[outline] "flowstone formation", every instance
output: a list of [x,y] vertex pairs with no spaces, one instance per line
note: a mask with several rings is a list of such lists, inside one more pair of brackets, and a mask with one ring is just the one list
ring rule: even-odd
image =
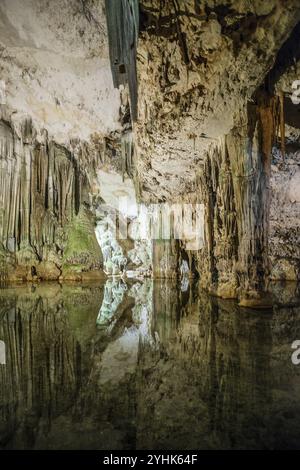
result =
[[1,203],[0,218],[1,280],[28,280],[37,279],[52,280],[60,278],[71,279],[81,279],[94,273],[98,278],[102,264],[102,256],[94,232],[94,219],[90,209],[91,169],[98,165],[99,155],[80,142],[73,142],[71,151],[49,139],[46,131],[38,137],[31,120],[27,117],[18,128],[10,122],[3,119],[0,123],[1,140],[0,159]]
[[104,260],[104,268],[106,273],[113,275],[118,274],[124,272],[128,261],[126,257],[124,256],[122,248],[114,237],[113,230],[107,223],[107,221],[101,221],[97,223],[96,230],[96,234],[99,245],[100,245]]
[[95,235],[95,224],[94,198],[99,197],[100,188],[97,179],[97,171],[105,166],[107,161],[118,160],[121,172],[130,172],[132,154],[126,115],[128,108],[126,92],[121,100],[120,92],[114,89],[109,64],[104,1],[89,0],[84,2],[55,0],[51,3],[15,0],[1,3],[0,48],[0,202],[0,281],[85,280],[104,277],[102,253]]

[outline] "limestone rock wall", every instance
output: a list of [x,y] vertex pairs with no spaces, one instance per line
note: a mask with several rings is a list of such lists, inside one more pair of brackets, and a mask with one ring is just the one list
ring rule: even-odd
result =
[[236,112],[250,99],[272,66],[278,51],[300,18],[299,1],[290,0],[283,3],[277,0],[265,2],[257,1],[250,2],[233,0],[197,1],[142,0],[140,4],[141,12],[140,32],[137,57],[137,65],[139,89],[138,106],[138,121],[135,128],[137,151],[137,170],[139,175],[141,194],[145,200],[178,200],[195,187],[196,171],[203,164],[208,147],[220,137],[230,132],[234,125]]
[[[226,298],[239,298],[244,305],[253,302],[266,305],[267,300],[265,296],[266,282],[269,272],[268,247],[270,192],[271,150],[275,132],[276,101],[272,96],[260,91],[253,102],[239,112],[235,126],[230,133],[220,139],[218,144],[212,144],[207,154],[204,166],[197,171],[196,190],[189,194],[190,199],[203,203],[205,208],[205,242],[203,248],[191,252],[189,258],[190,269],[199,272],[201,285],[213,293]],[[264,300],[260,299],[262,292]]]
[[[199,272],[203,286],[223,297],[238,297],[243,305],[255,304],[267,307],[269,300],[266,294],[268,280],[273,261],[269,257],[269,229],[271,153],[279,128],[284,133],[284,113],[280,110],[280,90],[276,84],[287,68],[292,67],[299,57],[298,48],[300,10],[298,2],[243,2],[231,1],[177,2],[146,0],[141,2],[141,30],[137,54],[139,87],[138,120],[134,128],[136,144],[136,164],[141,198],[146,201],[204,202],[206,217],[206,243],[204,248],[192,253],[188,265]],[[298,240],[294,237],[293,256],[298,259],[297,249]],[[277,250],[273,236],[273,260]],[[285,90],[290,82],[285,80]]]
[[121,128],[119,119],[120,91],[114,88],[109,64],[107,35],[104,0],[53,0],[49,2],[45,0],[13,0],[0,2],[1,19],[0,30],[0,98],[14,109],[14,119],[28,114],[32,117],[35,127],[39,129],[47,128],[50,137],[58,143],[64,145],[73,138],[89,141],[93,133],[107,134]]

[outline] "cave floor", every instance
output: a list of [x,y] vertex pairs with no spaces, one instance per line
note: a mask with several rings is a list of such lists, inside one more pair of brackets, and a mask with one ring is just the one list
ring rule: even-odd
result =
[[7,286],[0,289],[0,449],[300,449],[300,366],[296,350],[292,350],[292,343],[300,338],[300,303],[299,286],[293,283],[273,285],[274,305],[273,310],[253,310],[240,308],[236,302],[217,299],[199,290],[197,284],[186,279],[180,283],[165,281],[131,281],[128,285],[118,278],[100,284],[56,283]]

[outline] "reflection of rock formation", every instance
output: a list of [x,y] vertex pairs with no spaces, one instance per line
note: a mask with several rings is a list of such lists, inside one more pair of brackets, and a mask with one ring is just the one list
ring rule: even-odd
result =
[[127,285],[121,280],[112,279],[108,279],[105,284],[103,301],[97,318],[97,325],[106,327],[110,326],[115,323],[114,315],[116,314],[117,310],[123,299],[125,293],[127,289]]
[[1,290],[0,325],[0,335],[7,345],[6,365],[0,367],[0,446],[7,447],[28,448],[47,445],[47,436],[51,431],[52,421],[61,420],[69,413],[77,415],[75,400],[85,382],[84,378],[89,372],[89,359],[93,349],[94,324],[102,295],[102,289],[98,287],[89,288],[48,285],[35,288],[25,287]]
[[156,337],[155,332],[153,333],[151,329],[153,314],[154,310],[153,299],[153,281],[149,279],[143,280],[145,281],[135,283],[131,288],[129,292],[129,295],[134,298],[135,304],[132,311],[133,320],[138,328],[139,334],[139,338],[143,343],[147,343],[153,346],[155,343]]
[[6,349],[5,342],[1,340],[0,341],[0,365],[5,365],[6,363]]
[[212,299],[191,283],[187,291],[181,291],[179,281],[146,281],[130,285],[115,312],[113,326],[108,332],[96,328],[96,319],[102,299],[103,287],[58,286],[30,288],[2,289],[0,293],[0,337],[7,345],[7,364],[0,367],[0,447],[5,448],[88,448],[100,449],[169,448],[299,448],[300,370],[291,363],[291,342],[300,338],[299,307],[299,293],[291,288],[289,297],[281,295],[277,287],[274,313],[241,309],[235,302]]
[[124,271],[128,261],[124,255],[123,250],[121,246],[118,242],[116,238],[116,228],[114,223],[108,217],[99,221],[98,222],[95,231],[98,243],[100,245],[103,257],[105,271],[107,274],[111,274],[115,275],[120,273]]
[[[202,292],[197,300],[189,299],[184,308],[176,306],[176,295],[173,287],[171,297],[162,294],[166,288],[157,287],[156,296],[160,307],[153,319],[153,328],[160,332],[160,351],[141,354],[138,380],[141,393],[138,397],[138,412],[137,437],[138,447],[151,448],[248,448],[299,447],[298,426],[293,410],[299,408],[299,371],[290,364],[290,346],[295,334],[287,329],[279,340],[275,325],[283,313],[276,309],[274,314],[243,310],[233,302],[213,299]],[[298,323],[291,310],[286,310],[287,317],[294,328]],[[169,304],[169,308],[160,300],[167,297]],[[277,419],[282,423],[280,429],[276,425]],[[284,350],[285,354],[278,355],[278,351]],[[286,410],[281,415],[280,409]]]

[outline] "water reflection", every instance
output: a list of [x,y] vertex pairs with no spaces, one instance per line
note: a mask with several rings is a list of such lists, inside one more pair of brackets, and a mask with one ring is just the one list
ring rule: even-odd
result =
[[5,345],[6,363],[0,365],[0,448],[34,449],[114,449],[155,448],[159,449],[286,448],[300,448],[300,368],[291,363],[291,343],[300,337],[300,308],[298,287],[293,284],[273,286],[276,303],[273,311],[268,312],[240,309],[234,301],[222,301],[200,292],[195,284],[189,283],[184,290],[173,282],[153,282],[148,280],[124,284],[120,281],[107,281],[107,285],[45,285],[0,288],[0,339]]
[[97,324],[100,326],[107,327],[114,323],[117,310],[123,300],[125,293],[127,289],[127,285],[122,279],[116,278],[112,278],[107,280],[104,289],[104,296],[100,310],[97,319]]

